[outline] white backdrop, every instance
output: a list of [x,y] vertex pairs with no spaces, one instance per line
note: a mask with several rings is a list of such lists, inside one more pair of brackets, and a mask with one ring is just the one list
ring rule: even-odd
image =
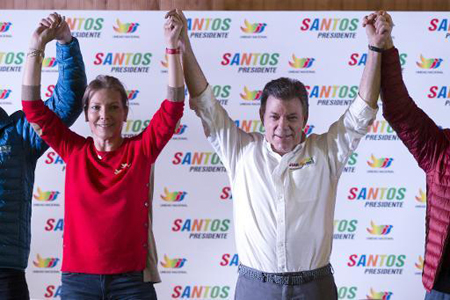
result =
[[[310,115],[307,128],[308,134],[324,132],[344,111],[356,94],[366,57],[367,41],[361,22],[364,12],[212,12],[185,12],[190,22],[189,33],[199,61],[218,98],[240,127],[250,131],[264,131],[258,116],[259,92],[267,81],[283,76],[298,78],[308,86],[310,97]],[[424,245],[425,183],[424,174],[383,118],[380,110],[374,125],[350,159],[339,185],[335,218],[335,237],[332,258],[340,299],[423,299],[424,291],[421,278]],[[154,209],[154,228],[159,256],[159,268],[163,282],[156,286],[159,299],[233,299],[238,259],[235,248],[231,193],[225,171],[204,136],[199,120],[187,105],[180,129],[159,157],[156,166]],[[122,11],[64,11],[74,35],[79,37],[89,81],[99,74],[110,74],[122,80],[129,92],[131,110],[123,131],[124,135],[137,134],[143,129],[165,96],[167,72],[162,31],[164,12]],[[400,51],[405,80],[411,95],[424,110],[441,126],[448,127],[450,104],[449,64],[450,16],[448,12],[393,12],[395,43]],[[33,201],[32,245],[27,274],[31,296],[36,299],[59,298],[62,248],[64,197],[64,162],[50,149],[40,160],[37,167]],[[0,25],[0,105],[10,113],[21,108],[20,99],[21,78],[29,37],[40,19],[50,11],[16,11],[3,11]],[[51,43],[47,48],[43,71],[42,98],[50,96],[57,79],[57,66],[53,66],[51,58],[55,57],[55,46]],[[88,127],[81,116],[73,127],[76,132],[89,135]]]

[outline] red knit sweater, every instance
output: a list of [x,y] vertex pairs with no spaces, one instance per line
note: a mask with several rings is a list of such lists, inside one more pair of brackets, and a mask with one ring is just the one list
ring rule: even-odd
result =
[[148,127],[138,136],[131,138],[125,138],[121,146],[115,151],[98,153],[95,148],[92,137],[85,138],[69,130],[52,111],[45,106],[42,101],[23,101],[23,109],[29,122],[38,124],[42,130],[41,138],[58,153],[66,163],[65,196],[65,221],[62,271],[69,272],[100,274],[114,274],[143,270],[146,266],[149,199],[148,200],[150,168],[163,148],[173,135],[177,122],[182,116],[184,103],[166,101],[153,117]]

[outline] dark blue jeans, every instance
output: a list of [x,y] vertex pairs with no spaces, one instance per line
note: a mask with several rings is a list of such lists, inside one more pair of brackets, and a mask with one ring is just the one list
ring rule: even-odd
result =
[[440,292],[432,289],[430,293],[426,293],[425,300],[450,300],[450,294]]
[[62,272],[62,283],[61,300],[77,300],[81,299],[86,300],[124,300],[128,299],[139,300],[156,300],[157,298],[153,283],[143,282],[143,272],[134,272],[111,275],[102,275],[78,273],[70,273]]
[[28,288],[25,277],[25,272],[22,270],[10,269],[0,268],[0,299],[5,300],[29,300],[29,293]]

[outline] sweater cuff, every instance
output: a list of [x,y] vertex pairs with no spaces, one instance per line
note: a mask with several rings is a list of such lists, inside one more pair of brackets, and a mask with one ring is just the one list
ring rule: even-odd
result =
[[168,86],[167,89],[167,98],[169,101],[176,102],[181,102],[185,100],[185,91],[184,86],[182,87],[172,87]]
[[45,105],[43,101],[29,101],[23,100],[22,103],[22,107],[27,119],[30,123],[34,122],[40,117],[42,117],[42,109],[45,109]]
[[164,111],[168,113],[168,115],[172,116],[174,120],[178,121],[182,116],[183,115],[184,105],[185,102],[175,102],[167,99],[162,103],[162,107]]
[[40,85],[36,86],[34,86],[22,85],[22,100],[39,100],[41,99],[40,94],[41,87]]

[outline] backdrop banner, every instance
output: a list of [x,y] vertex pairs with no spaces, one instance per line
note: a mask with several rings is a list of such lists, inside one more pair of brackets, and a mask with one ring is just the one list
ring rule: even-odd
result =
[[[187,11],[188,29],[195,53],[217,98],[240,128],[246,131],[265,132],[258,113],[261,92],[266,82],[279,77],[293,77],[307,85],[310,104],[309,120],[305,130],[307,135],[326,132],[329,126],[340,117],[358,93],[358,86],[367,57],[368,43],[361,19],[370,12],[338,11],[294,11],[290,12],[232,11]],[[380,109],[375,122],[347,163],[339,184],[334,224],[335,233],[331,261],[333,266],[340,299],[423,299],[425,291],[421,282],[424,252],[426,197],[425,175],[383,117]],[[179,128],[157,160],[153,201],[154,229],[159,257],[158,266],[163,281],[156,286],[159,299],[233,299],[239,259],[234,244],[233,199],[225,169],[205,138],[200,120],[187,106]],[[136,135],[143,130],[165,97],[168,78],[163,29],[165,11],[60,11],[66,17],[74,36],[79,39],[89,81],[101,74],[116,76],[126,85],[131,110],[123,129],[123,136]],[[404,78],[412,98],[439,126],[448,127],[450,111],[450,14],[446,12],[392,12],[394,44],[399,49]],[[61,290],[62,241],[64,224],[64,198],[65,162],[50,148],[38,162],[33,197],[32,242],[27,277],[32,299],[59,298]],[[0,21],[0,104],[9,114],[21,108],[21,81],[29,40],[40,19],[47,16],[52,11],[26,10],[3,11]],[[44,60],[41,93],[44,100],[51,96],[58,76],[58,66],[55,60],[55,41],[47,46]],[[81,116],[71,129],[85,136],[91,134],[87,124]]]

